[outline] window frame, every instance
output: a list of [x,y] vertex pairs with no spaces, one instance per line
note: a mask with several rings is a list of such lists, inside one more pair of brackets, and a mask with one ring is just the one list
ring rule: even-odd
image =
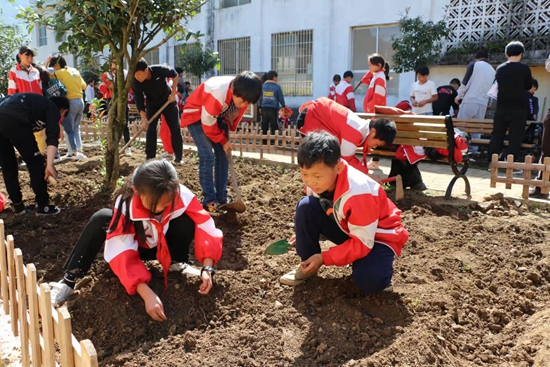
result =
[[[219,40],[217,42],[217,47],[218,53],[220,60],[220,69],[218,75],[222,76],[225,75],[235,75],[242,71],[246,70],[250,70],[251,60],[251,37],[249,36],[247,37],[242,37]],[[235,46],[235,73],[225,72],[223,60],[224,56],[223,45],[230,45],[232,42]],[[248,57],[244,64],[241,63],[240,54],[241,56],[240,50],[241,42],[245,43],[244,51]],[[248,46],[248,51],[246,47],[246,46]]]
[[[220,9],[228,9],[234,7],[250,4],[251,4],[252,0],[236,0],[238,4],[234,5],[226,6],[225,4],[226,0],[220,0]],[[245,3],[240,3],[243,2]]]
[[[43,46],[47,46],[47,30],[46,26],[40,23],[38,23],[38,45],[39,47]],[[42,35],[42,30],[44,33],[44,35]]]

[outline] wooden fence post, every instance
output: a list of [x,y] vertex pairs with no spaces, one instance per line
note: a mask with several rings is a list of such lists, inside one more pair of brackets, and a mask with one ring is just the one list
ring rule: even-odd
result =
[[87,339],[80,342],[82,361],[82,367],[98,367],[98,362],[96,350],[90,340]]
[[26,294],[26,286],[24,270],[23,257],[21,250],[18,248],[14,250],[15,258],[15,263],[17,283],[18,307],[21,353],[21,360],[23,367],[30,367],[29,341],[27,317]]
[[[529,185],[524,184],[523,187],[522,194],[522,198],[527,199],[529,196],[529,192],[530,188]],[[529,169],[524,169],[524,180],[529,181],[531,178],[531,170]],[[527,165],[531,165],[533,160],[532,156],[526,156],[525,159],[525,164]]]
[[9,294],[10,314],[11,318],[12,330],[14,336],[19,336],[18,323],[18,310],[16,292],[16,282],[14,256],[14,243],[13,236],[9,235],[7,237],[7,261],[9,281]]
[[549,193],[550,183],[550,157],[545,157],[543,163],[544,166],[543,171],[542,179],[545,184],[541,187],[541,191],[544,195]]
[[44,344],[43,363],[44,367],[55,367],[54,329],[52,314],[52,308],[50,290],[49,285],[44,283],[40,285],[40,294],[39,299],[40,309],[40,313],[42,324],[42,332]]
[[59,331],[58,340],[59,348],[61,356],[61,367],[74,367],[74,356],[72,344],[72,334],[71,317],[69,312],[66,307],[62,307],[57,310],[58,322],[58,327]]
[[1,297],[2,297],[4,313],[8,315],[10,311],[9,308],[9,290],[7,278],[8,277],[7,264],[7,249],[5,240],[4,223],[0,218],[0,277]]
[[37,289],[37,273],[34,264],[27,264],[27,288],[29,308],[29,334],[31,342],[32,359],[33,366],[41,366],[41,353],[39,327],[39,309]]

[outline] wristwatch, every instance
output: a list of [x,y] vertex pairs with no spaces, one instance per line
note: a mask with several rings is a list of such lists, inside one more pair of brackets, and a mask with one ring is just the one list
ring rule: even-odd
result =
[[201,268],[201,277],[203,272],[203,271],[207,271],[210,272],[211,277],[213,277],[215,275],[216,271],[213,267],[209,266],[205,266]]

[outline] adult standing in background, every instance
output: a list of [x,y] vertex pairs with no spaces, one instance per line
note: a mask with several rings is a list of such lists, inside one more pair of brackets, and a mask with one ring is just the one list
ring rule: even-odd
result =
[[87,82],[87,86],[85,90],[85,106],[84,113],[88,114],[87,115],[87,118],[90,118],[91,114],[90,110],[90,105],[95,97],[95,89],[94,91],[95,84],[94,80],[90,78]]
[[279,108],[285,107],[284,95],[280,86],[277,82],[278,78],[278,73],[274,70],[269,70],[266,75],[267,79],[263,85],[262,90],[262,95],[259,101],[259,107],[261,108],[262,124],[262,134],[265,135],[269,129],[273,136],[278,129],[278,114]]
[[72,129],[72,133],[66,128],[68,144],[67,143],[68,153],[65,158],[78,160],[88,158],[83,154],[82,147],[82,143],[80,133],[80,126],[84,110],[84,102],[82,96],[83,92],[86,88],[86,84],[78,71],[74,68],[68,66],[66,61],[62,55],[54,56],[49,55],[46,61],[46,66],[54,68],[54,72],[50,74],[51,78],[55,78],[62,82],[67,90],[67,96],[70,106],[68,117],[64,119],[62,123],[64,127],[68,124]]
[[[481,49],[476,53],[475,60],[468,65],[456,98],[455,103],[460,106],[458,114],[458,119],[484,119],[487,111],[488,102],[489,98],[487,94],[495,79],[495,69],[489,64],[488,57],[488,53],[485,49]],[[478,146],[470,146],[468,150],[475,155],[478,155]],[[479,139],[482,135],[479,133],[471,133],[471,139]]]

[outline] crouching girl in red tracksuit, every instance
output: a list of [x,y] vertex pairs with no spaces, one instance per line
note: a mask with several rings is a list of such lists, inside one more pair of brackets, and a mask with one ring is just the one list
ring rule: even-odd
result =
[[191,191],[179,183],[175,168],[167,160],[148,160],[136,168],[131,181],[121,188],[115,201],[114,210],[103,209],[95,213],[86,226],[64,267],[66,271],[64,278],[56,283],[50,283],[52,302],[57,303],[66,299],[73,291],[77,279],[83,277],[89,269],[101,247],[105,243],[104,257],[127,291],[131,295],[138,293],[144,300],[147,313],[155,320],[162,321],[166,320],[161,300],[148,285],[151,279],[151,274],[141,260],[158,260],[163,269],[166,288],[168,269],[187,272],[190,243],[195,240],[196,259],[204,265],[200,271],[202,281],[198,292],[206,296],[212,288],[212,277],[216,271],[211,267],[220,259],[222,251],[222,234]]

